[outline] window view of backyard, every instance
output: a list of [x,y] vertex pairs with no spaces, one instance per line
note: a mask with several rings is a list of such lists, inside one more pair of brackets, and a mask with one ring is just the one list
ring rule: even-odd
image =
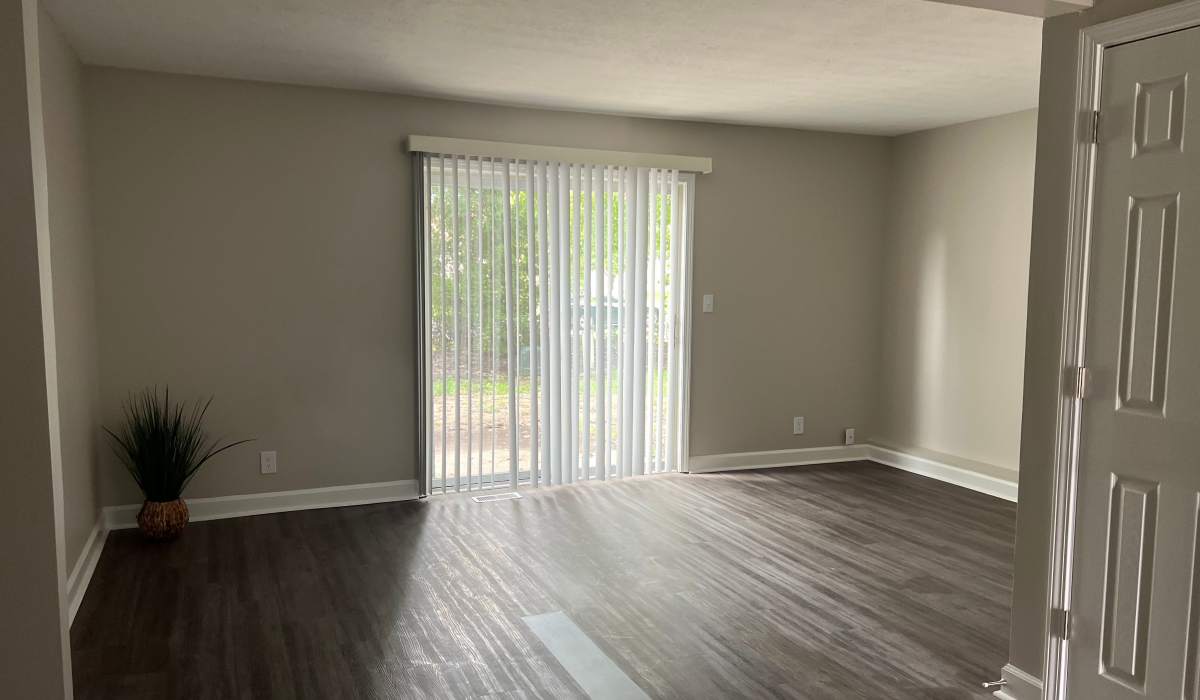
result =
[[431,157],[425,175],[429,315],[428,456],[434,488],[509,486],[515,463],[518,482],[554,483],[676,469],[682,348],[677,336],[682,310],[679,217],[673,216],[672,205],[682,199],[683,180],[625,169],[578,166],[539,169],[528,163]]

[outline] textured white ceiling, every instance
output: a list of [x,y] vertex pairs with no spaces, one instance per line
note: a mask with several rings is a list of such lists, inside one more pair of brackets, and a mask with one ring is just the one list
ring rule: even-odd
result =
[[363,89],[572,110],[884,134],[904,133],[1037,106],[1041,19],[917,0],[376,0],[44,0],[85,63],[181,73]]

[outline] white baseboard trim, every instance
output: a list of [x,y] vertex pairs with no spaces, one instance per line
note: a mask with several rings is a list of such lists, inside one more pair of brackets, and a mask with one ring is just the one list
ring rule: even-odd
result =
[[974,470],[950,463],[949,460],[936,460],[876,445],[869,445],[870,454],[868,458],[881,464],[956,485],[1013,502],[1017,502],[1018,488],[1017,481],[1003,479],[980,473]]
[[853,461],[869,459],[867,445],[854,445],[852,446],[836,446],[783,450],[749,452],[694,456],[688,458],[688,471],[692,473],[700,473],[807,465]]
[[102,514],[97,520],[67,580],[67,591],[69,608],[68,625],[73,622],[89,585],[106,541],[108,530],[105,526],[104,518]]
[[[412,500],[418,498],[418,484],[416,480],[395,481],[297,490],[190,499],[186,499],[191,521],[203,521],[300,510],[328,508]],[[109,530],[136,527],[136,516],[142,504],[106,507],[104,511],[104,523]]]
[[1013,502],[1017,501],[1017,481],[1003,479],[978,472],[965,464],[954,464],[948,457],[938,460],[872,444],[862,444],[850,446],[832,446],[787,450],[765,451],[693,456],[687,461],[690,473],[703,473],[796,466],[867,460],[997,497]]
[[999,700],[1038,700],[1042,699],[1043,684],[1041,680],[1011,664],[1006,664],[1002,670],[1002,678],[1007,681],[1007,685],[1000,690],[994,692],[993,696]]
[[[255,494],[249,494],[187,500],[191,521],[200,521],[299,510],[360,505],[411,500],[418,498],[418,485],[416,480],[395,481]],[[69,607],[69,622],[73,622],[81,605],[104,547],[109,531],[136,527],[136,516],[142,504],[105,507],[96,522],[67,580],[67,591]]]

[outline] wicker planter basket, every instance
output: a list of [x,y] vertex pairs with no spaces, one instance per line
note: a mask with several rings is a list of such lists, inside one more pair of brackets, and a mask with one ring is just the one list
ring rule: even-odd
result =
[[157,540],[166,540],[173,539],[181,533],[189,520],[189,512],[186,504],[182,498],[167,502],[145,501],[137,517],[138,525],[143,534],[149,538]]

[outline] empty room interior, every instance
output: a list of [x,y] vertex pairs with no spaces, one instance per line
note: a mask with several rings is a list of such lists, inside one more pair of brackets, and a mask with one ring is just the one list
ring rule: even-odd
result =
[[1200,250],[1200,108],[1192,91],[1200,68],[1200,0],[765,0],[750,2],[310,0],[0,0],[2,196],[0,403],[0,696],[13,699],[148,698],[1200,698],[1200,473],[1195,463],[1200,417]]

